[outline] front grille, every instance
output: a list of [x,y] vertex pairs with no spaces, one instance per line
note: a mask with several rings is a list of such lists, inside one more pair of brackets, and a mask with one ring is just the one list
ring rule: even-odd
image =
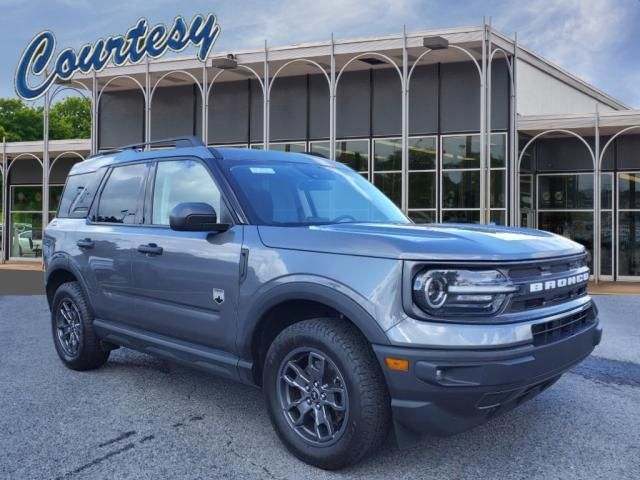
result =
[[560,304],[587,295],[587,288],[586,283],[582,283],[535,292],[531,292],[528,288],[532,283],[566,278],[585,270],[586,262],[585,256],[537,262],[536,264],[515,265],[508,268],[507,275],[515,284],[521,286],[520,291],[514,294],[507,308],[507,313],[525,311]]
[[583,311],[566,316],[559,319],[549,321],[537,324],[532,326],[533,344],[537,346],[545,345],[556,342],[563,339],[578,333],[587,328],[595,322],[595,313],[592,306]]

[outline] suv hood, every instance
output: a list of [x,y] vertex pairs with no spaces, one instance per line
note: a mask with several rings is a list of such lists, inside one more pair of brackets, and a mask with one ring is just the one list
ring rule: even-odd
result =
[[263,243],[268,247],[350,255],[354,255],[411,260],[437,260],[505,261],[547,258],[584,253],[585,248],[579,244],[564,237],[547,232],[531,229],[462,224],[433,224],[427,225],[346,223],[327,225],[291,227],[259,226],[258,230]]

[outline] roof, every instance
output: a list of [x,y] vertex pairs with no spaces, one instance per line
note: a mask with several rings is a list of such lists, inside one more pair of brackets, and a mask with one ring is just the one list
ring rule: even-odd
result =
[[[451,43],[466,47],[478,57],[480,56],[483,26],[472,26],[429,30],[400,34],[341,40],[330,40],[273,47],[220,52],[210,56],[206,66],[210,66],[210,59],[226,58],[230,54],[234,54],[240,65],[251,65],[259,75],[263,75],[265,53],[271,65],[270,73],[277,71],[278,67],[291,60],[304,58],[317,60],[328,73],[329,67],[324,58],[329,58],[333,49],[337,57],[347,58],[366,52],[386,52],[401,68],[402,60],[401,52],[405,41],[410,53],[410,60],[416,57],[412,52],[424,51],[423,38],[427,36],[442,36]],[[119,67],[111,65],[95,74],[97,79],[104,81],[121,76],[138,77],[138,82],[145,74],[148,68],[150,74],[160,75],[179,71],[193,75],[196,80],[200,81],[203,64],[193,55],[185,56],[172,55],[152,60],[148,63],[128,64]],[[535,67],[616,110],[625,110],[629,108],[626,104],[602,91],[518,43],[518,59]],[[493,48],[500,48],[509,55],[515,50],[516,40],[503,33],[488,26]],[[461,61],[467,59],[454,49],[434,51],[425,57],[424,61],[446,62],[448,57]],[[84,82],[90,89],[93,74],[76,74],[72,80]],[[222,75],[220,82],[235,78],[236,73],[246,79],[252,76],[245,71]],[[288,73],[293,73],[295,66],[287,68]],[[193,83],[194,79],[184,76],[187,82]]]
[[74,165],[70,174],[89,173],[106,166],[131,162],[166,158],[181,157],[214,158],[235,161],[250,161],[281,162],[315,164],[327,166],[340,166],[341,164],[324,158],[308,154],[251,149],[229,148],[209,148],[199,146],[191,147],[166,148],[146,151],[141,151],[133,149],[128,149],[118,152],[106,152],[89,158]]

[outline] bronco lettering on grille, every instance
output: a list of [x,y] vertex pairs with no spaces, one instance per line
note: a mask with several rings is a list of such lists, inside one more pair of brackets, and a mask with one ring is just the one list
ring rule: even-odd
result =
[[530,284],[529,291],[530,293],[539,292],[572,286],[582,283],[587,282],[589,278],[589,271],[584,273],[563,278],[541,282],[535,282]]

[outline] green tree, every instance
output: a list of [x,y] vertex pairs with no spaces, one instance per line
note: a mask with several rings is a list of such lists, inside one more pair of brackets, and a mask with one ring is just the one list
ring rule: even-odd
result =
[[42,107],[32,107],[17,99],[0,99],[0,127],[4,132],[7,141],[25,141],[42,139],[43,121]]
[[67,97],[67,98],[55,104],[50,110],[49,135],[50,139],[60,139],[89,138],[91,129],[91,103],[89,99],[76,97]]
[[[18,99],[7,99],[0,98],[0,141],[4,136],[8,142],[41,140],[43,136],[43,108],[28,105]],[[89,138],[91,126],[91,104],[89,99],[74,97],[67,97],[52,106],[49,117],[49,139],[58,139]]]

